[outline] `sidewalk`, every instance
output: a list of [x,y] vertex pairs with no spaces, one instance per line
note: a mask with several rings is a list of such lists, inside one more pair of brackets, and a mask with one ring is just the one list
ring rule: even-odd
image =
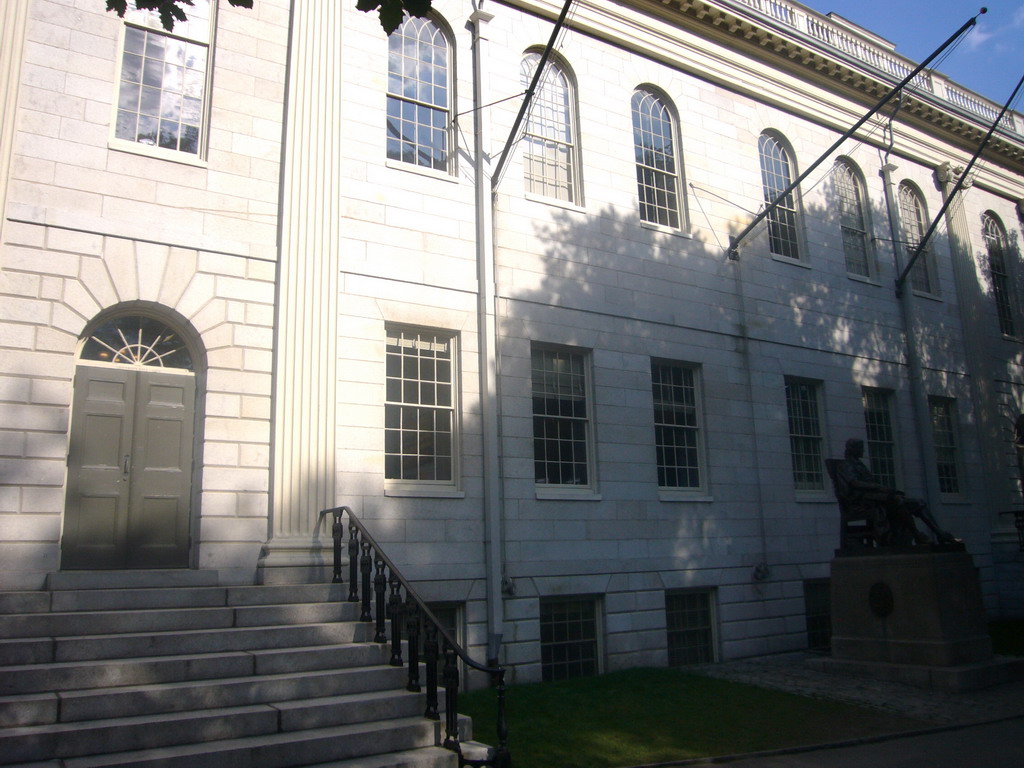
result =
[[805,662],[811,654],[799,653],[721,663],[694,668],[695,672],[713,677],[771,688],[816,698],[830,699],[897,713],[934,723],[936,727],[917,732],[867,739],[861,742],[818,745],[763,754],[726,756],[667,764],[674,765],[728,764],[732,768],[928,768],[1021,768],[1024,764],[1024,680],[966,693],[952,693],[924,690],[907,685],[812,670]]

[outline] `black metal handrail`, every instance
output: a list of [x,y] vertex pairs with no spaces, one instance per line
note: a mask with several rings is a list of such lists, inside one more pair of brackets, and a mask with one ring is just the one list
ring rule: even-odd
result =
[[[374,642],[388,643],[387,619],[391,620],[391,666],[405,666],[402,657],[402,637],[403,623],[408,634],[408,674],[407,691],[420,692],[419,632],[422,624],[423,632],[426,680],[426,708],[423,716],[439,721],[437,668],[440,657],[444,659],[441,682],[445,691],[445,735],[443,746],[457,753],[460,766],[511,768],[505,702],[505,669],[499,666],[492,667],[475,661],[452,637],[348,506],[321,510],[317,525],[317,535],[325,517],[332,516],[333,562],[333,583],[342,583],[342,545],[345,527],[343,517],[348,516],[349,602],[361,602],[360,621],[373,622],[375,629]],[[497,744],[486,758],[470,759],[463,755],[458,730],[459,669],[455,661],[456,657],[472,668],[489,675],[497,695]],[[405,599],[400,594],[404,587]]]

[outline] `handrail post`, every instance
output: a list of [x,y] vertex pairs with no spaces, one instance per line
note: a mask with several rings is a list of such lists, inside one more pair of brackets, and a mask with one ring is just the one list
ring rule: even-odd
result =
[[358,602],[359,598],[358,586],[359,580],[358,576],[360,544],[358,528],[354,522],[350,519],[349,526],[349,540],[348,549],[349,559],[350,581],[348,600],[350,602]]
[[386,627],[386,607],[385,597],[388,578],[385,574],[385,563],[378,555],[375,560],[376,572],[373,582],[375,597],[376,616],[374,641],[378,643],[387,643]]
[[424,716],[433,720],[440,720],[438,705],[438,679],[437,670],[439,658],[439,649],[437,635],[437,627],[428,621],[425,628],[424,650],[426,669],[426,707]]
[[360,558],[360,567],[362,578],[362,607],[360,620],[366,622],[372,621],[371,602],[372,578],[372,559],[370,555],[371,545],[369,542],[364,540],[361,545],[362,547],[362,554]]
[[443,674],[444,678],[446,729],[444,744],[445,748],[452,749],[459,752],[458,710],[459,672],[455,660],[455,651],[446,640],[443,651],[445,662]]
[[388,613],[391,623],[391,652],[390,665],[398,667],[403,666],[401,646],[403,615],[403,604],[399,594],[400,582],[396,574],[392,573],[389,582],[391,591],[388,603]]
[[505,669],[500,669],[495,675],[497,699],[497,727],[498,745],[494,752],[494,768],[511,768],[511,758],[508,746],[508,728],[506,712],[506,702]]
[[333,512],[332,536],[333,540],[333,574],[332,583],[343,583],[341,572],[341,554],[343,533],[342,512],[342,508],[335,508]]
[[407,592],[407,597],[405,605],[405,610],[407,625],[408,647],[408,674],[407,691],[416,692],[422,691],[419,680],[419,662],[420,622],[419,611],[411,592]]

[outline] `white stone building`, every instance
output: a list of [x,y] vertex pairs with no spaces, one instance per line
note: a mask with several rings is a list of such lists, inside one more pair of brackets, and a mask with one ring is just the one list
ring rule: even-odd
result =
[[349,505],[481,657],[499,651],[521,680],[793,650],[816,642],[822,591],[838,536],[838,511],[823,464],[851,435],[866,438],[875,471],[929,503],[939,520],[969,544],[992,615],[1024,614],[1023,565],[1010,510],[1021,506],[1012,422],[1024,408],[1021,223],[1024,193],[1024,116],[1010,112],[939,225],[901,300],[892,286],[1000,109],[930,71],[837,148],[730,256],[729,240],[914,67],[877,35],[788,0],[576,1],[519,131],[502,154],[561,7],[550,0],[436,0],[434,14],[387,38],[375,18],[335,0],[257,0],[252,11],[201,2],[172,35],[143,13],[120,20],[99,0],[4,0],[0,19],[0,589],[39,589],[56,569],[215,568],[224,584],[322,579],[330,542],[316,532],[320,509]]

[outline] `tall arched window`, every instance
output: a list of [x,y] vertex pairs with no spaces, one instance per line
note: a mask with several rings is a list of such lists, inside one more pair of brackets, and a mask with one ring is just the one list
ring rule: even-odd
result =
[[[789,153],[781,141],[771,134],[763,133],[759,138],[759,153],[765,205],[771,205],[789,187],[793,180],[793,165]],[[792,259],[800,259],[800,254],[797,224],[797,202],[795,193],[791,192],[783,197],[767,217],[768,224],[770,249],[772,253]]]
[[859,172],[848,160],[840,159],[834,166],[833,179],[837,196],[846,265],[849,274],[865,277],[870,277],[869,244],[864,189]]
[[675,127],[670,109],[663,99],[648,90],[636,90],[632,98],[632,118],[640,216],[642,221],[676,229],[680,229],[680,184],[675,147]]
[[[907,263],[917,249],[918,244],[922,241],[928,222],[925,204],[919,192],[908,182],[902,182],[899,187],[898,194],[900,217],[903,232]],[[933,260],[930,249],[926,247],[919,257],[910,273],[911,286],[916,291],[932,294],[937,293],[937,281],[935,280]]]
[[988,257],[990,274],[1000,330],[1004,334],[1012,336],[1016,334],[1011,283],[1007,262],[1007,239],[1005,230],[997,216],[989,211],[982,215],[983,235]]
[[389,55],[387,111],[387,158],[441,171],[450,171],[451,144],[449,43],[443,31],[431,19],[410,17],[388,37]]
[[[549,60],[540,79],[531,104],[524,132],[524,172],[527,192],[578,204],[580,196],[578,146],[575,139],[575,95],[569,77],[560,65]],[[521,64],[521,79],[524,87],[528,87],[540,60],[540,53],[527,53]]]

